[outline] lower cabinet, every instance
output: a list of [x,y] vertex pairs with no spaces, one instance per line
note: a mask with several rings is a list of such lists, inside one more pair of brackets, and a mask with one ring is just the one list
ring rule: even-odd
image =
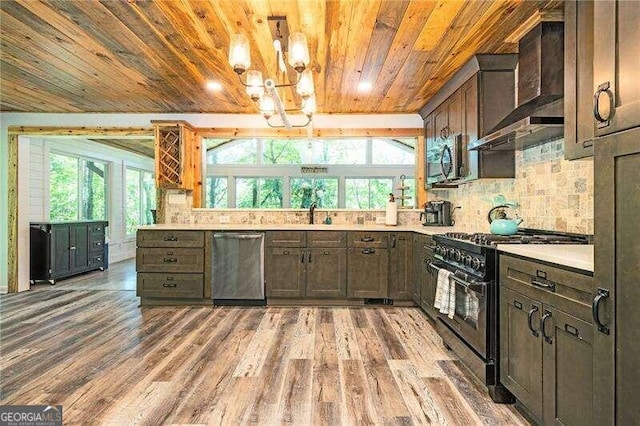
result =
[[[267,252],[265,261],[266,291],[267,298],[346,298],[346,278],[347,258],[345,245],[346,233],[330,231],[323,232],[287,231],[272,231],[267,234]],[[277,247],[282,244],[298,245],[298,247]]]
[[105,221],[81,221],[77,222],[39,222],[30,224],[30,280],[48,280],[53,282],[58,279],[67,277],[93,270],[106,268],[105,229],[109,223]]
[[388,292],[388,253],[387,249],[373,248],[348,248],[347,298],[387,298]]
[[193,299],[202,300],[211,296],[207,292],[210,266],[205,231],[138,230],[136,237],[137,246],[136,257],[137,285],[137,296],[142,298],[143,305],[154,299],[168,300]]
[[422,235],[414,234],[413,237],[413,263],[412,267],[413,273],[413,281],[412,298],[415,304],[419,306],[421,305],[421,292],[423,277],[424,260],[422,254]]
[[306,270],[304,260],[306,253],[306,249],[296,248],[277,248],[268,247],[265,262],[265,280],[266,294],[267,298],[271,297],[278,298],[303,298],[305,294]]
[[390,233],[389,238],[389,247],[388,251],[389,255],[388,290],[389,290],[388,297],[394,300],[411,300],[413,296],[413,242],[411,233]]
[[[593,424],[594,394],[594,378],[593,370],[595,358],[593,348],[594,327],[588,319],[590,310],[588,305],[580,301],[585,296],[580,294],[586,292],[583,283],[592,281],[591,277],[525,260],[501,256],[500,323],[500,368],[502,381],[536,422],[546,424],[583,425]],[[563,277],[569,281],[553,281],[558,277]]]
[[346,272],[347,268],[347,256],[345,248],[315,248],[307,250],[306,267],[306,297],[315,298],[343,298],[346,296],[347,284]]
[[347,257],[347,298],[372,298],[379,299],[388,298],[388,240],[388,235],[384,232],[369,232],[360,231],[356,232],[348,232],[347,237],[348,252]]

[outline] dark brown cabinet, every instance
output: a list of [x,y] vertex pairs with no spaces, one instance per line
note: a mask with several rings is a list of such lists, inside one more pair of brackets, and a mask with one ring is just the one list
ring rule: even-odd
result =
[[347,238],[348,247],[347,256],[347,298],[388,298],[388,235],[384,232],[349,232]]
[[413,234],[413,294],[412,299],[416,305],[420,306],[421,302],[421,292],[424,268],[424,260],[422,254],[422,235],[418,234]]
[[280,298],[303,298],[305,294],[306,273],[305,260],[307,253],[306,249],[293,247],[289,248],[271,247],[267,247],[267,251],[265,263],[265,287],[267,297]]
[[53,283],[58,279],[64,278],[92,270],[102,269],[106,268],[105,230],[108,225],[107,221],[81,221],[83,222],[30,223],[30,277],[31,281],[42,280],[47,280]]
[[593,19],[594,30],[593,91],[594,100],[593,117],[596,122],[596,135],[605,135],[640,126],[640,80],[638,76],[640,68],[640,55],[637,50],[640,45],[640,3],[633,1],[613,0],[611,1],[595,1]]
[[[442,185],[444,179],[440,170],[440,160],[443,144],[454,145],[452,155],[460,177],[452,184],[461,183],[480,178],[515,177],[515,160],[514,151],[505,150],[493,151],[489,150],[475,151],[468,150],[469,145],[485,135],[505,116],[513,110],[515,102],[514,72],[517,61],[517,55],[482,55],[476,56],[466,64],[445,85],[419,112],[424,120],[427,187]],[[457,134],[461,139],[455,139]]]
[[640,369],[637,364],[640,359],[640,288],[638,284],[638,273],[640,269],[640,247],[638,214],[640,207],[640,127],[598,139],[595,144],[595,185],[594,189],[596,234],[595,239],[595,284],[593,306],[595,312],[593,345],[596,359],[594,393],[595,391],[594,422],[599,425],[635,424],[640,417],[640,405],[637,400],[640,381]]
[[595,420],[593,411],[596,406],[595,388],[598,378],[595,368],[598,359],[594,349],[594,327],[590,320],[590,303],[593,281],[591,276],[530,260],[500,255],[500,369],[502,382],[514,395],[526,410],[538,423],[551,424],[600,424]]
[[500,299],[500,320],[501,328],[500,332],[501,340],[500,348],[501,362],[501,378],[503,383],[526,408],[538,419],[542,419],[542,371],[543,367],[542,352],[542,347],[539,327],[542,304],[518,293],[502,288]]
[[594,2],[586,0],[566,0],[564,7],[565,14],[564,31],[564,143],[565,158],[570,160],[593,156],[593,146],[595,135],[595,123],[593,117],[593,43],[594,33],[593,28],[594,10]]
[[136,252],[137,296],[141,298],[142,304],[151,304],[155,300],[178,300],[183,299],[191,301],[210,298],[210,266],[210,239],[207,245],[207,233],[202,231],[150,230],[138,230],[136,237],[137,248]]
[[337,231],[273,231],[267,233],[267,253],[265,261],[266,293],[268,298],[346,298],[346,268],[347,262],[346,247],[346,233]]
[[411,233],[389,233],[389,269],[388,278],[389,298],[395,300],[411,300],[413,297],[413,242]]
[[423,234],[421,244],[422,257],[420,274],[422,275],[421,280],[420,302],[419,305],[428,315],[434,319],[436,319],[438,314],[434,307],[435,295],[437,280],[437,272],[434,268],[430,266],[433,261],[433,241],[431,237]]

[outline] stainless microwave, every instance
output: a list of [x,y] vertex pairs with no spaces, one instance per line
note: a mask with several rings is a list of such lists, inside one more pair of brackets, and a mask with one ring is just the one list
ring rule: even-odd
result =
[[445,138],[436,138],[428,149],[426,165],[427,167],[427,184],[448,183],[464,177],[465,166],[463,161],[465,156],[463,152],[462,134],[455,134]]

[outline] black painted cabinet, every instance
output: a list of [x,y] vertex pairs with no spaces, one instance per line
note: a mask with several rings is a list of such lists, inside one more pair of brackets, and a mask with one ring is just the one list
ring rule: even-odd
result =
[[105,246],[105,230],[108,225],[107,221],[81,221],[79,222],[35,222],[30,224],[30,277],[31,281],[42,280],[47,280],[53,283],[57,280],[92,270],[107,268]]

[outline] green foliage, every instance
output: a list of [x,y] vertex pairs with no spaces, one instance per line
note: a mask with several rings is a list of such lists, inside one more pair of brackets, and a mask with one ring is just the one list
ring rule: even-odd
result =
[[241,208],[283,208],[283,178],[236,178],[236,207]]
[[50,153],[50,220],[57,221],[106,219],[107,203],[107,164],[59,154]]
[[380,209],[385,207],[388,199],[388,194],[392,192],[392,179],[378,178],[365,179],[346,179],[346,208],[363,209]]
[[207,208],[228,208],[227,187],[227,177],[208,177],[206,180],[206,197],[205,204]]

